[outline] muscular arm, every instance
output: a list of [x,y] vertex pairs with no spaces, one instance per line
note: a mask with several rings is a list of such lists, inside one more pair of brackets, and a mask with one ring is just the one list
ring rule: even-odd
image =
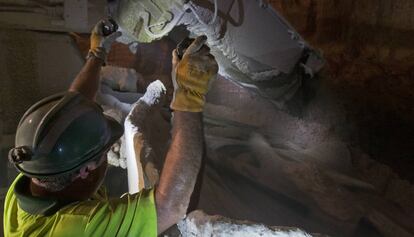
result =
[[185,216],[192,192],[194,188],[201,163],[203,152],[203,134],[202,113],[184,112],[176,111],[174,113],[172,142],[162,172],[159,184],[155,196],[157,205],[158,225],[158,233],[160,234],[171,226],[175,224]]
[[90,57],[86,62],[82,69],[70,86],[69,91],[74,92],[78,92],[80,93],[89,99],[94,100],[97,92],[99,88],[100,74],[101,67],[103,64],[103,60],[95,57]]

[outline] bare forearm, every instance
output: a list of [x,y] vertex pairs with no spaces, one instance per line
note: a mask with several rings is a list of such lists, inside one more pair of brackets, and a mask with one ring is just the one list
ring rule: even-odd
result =
[[203,152],[203,136],[202,113],[181,112],[177,111],[174,114],[172,143],[168,152],[161,176],[159,185],[157,189],[156,196],[158,219],[159,224],[158,229],[160,233],[177,222],[185,215],[201,164]]
[[95,57],[90,57],[86,62],[82,69],[70,86],[69,91],[73,91],[78,92],[82,94],[89,99],[94,100],[99,87],[100,76],[100,72],[103,61]]

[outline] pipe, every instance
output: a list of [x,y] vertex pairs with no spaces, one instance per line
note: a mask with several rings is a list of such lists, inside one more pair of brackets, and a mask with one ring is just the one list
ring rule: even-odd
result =
[[0,11],[18,12],[28,12],[32,13],[47,14],[47,11],[48,10],[37,7],[35,8],[31,7],[17,6],[0,6]]
[[0,0],[0,4],[11,5],[23,5],[27,6],[29,5],[33,5],[38,4],[35,1],[31,0]]

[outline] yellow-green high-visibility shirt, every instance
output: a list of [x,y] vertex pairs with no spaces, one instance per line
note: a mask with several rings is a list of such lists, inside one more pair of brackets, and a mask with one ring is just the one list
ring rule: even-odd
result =
[[5,200],[4,217],[4,231],[5,237],[24,236],[46,236],[61,237],[66,236],[70,237],[93,236],[101,237],[112,236],[132,236],[153,237],[157,236],[157,221],[153,190],[145,190],[139,193],[131,195],[125,195],[121,198],[113,199],[108,199],[104,190],[102,189],[93,197],[89,200],[79,202],[63,203],[55,199],[34,197],[30,195],[29,188],[30,179],[20,174],[13,183],[8,192]]

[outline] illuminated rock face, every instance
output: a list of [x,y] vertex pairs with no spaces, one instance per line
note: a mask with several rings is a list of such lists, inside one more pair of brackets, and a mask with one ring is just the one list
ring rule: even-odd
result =
[[[208,158],[199,208],[207,212],[273,225],[296,226],[317,232],[328,233],[334,236],[351,236],[364,226],[360,220],[368,222],[383,236],[411,236],[414,231],[411,224],[412,220],[394,205],[397,204],[409,213],[412,209],[413,189],[407,182],[397,177],[393,172],[370,159],[363,159],[339,139],[335,130],[339,130],[348,123],[347,117],[340,114],[334,117],[332,111],[337,105],[326,106],[327,97],[311,103],[307,111],[299,118],[275,109],[259,96],[250,94],[227,81],[221,80],[210,93],[206,109],[206,141]],[[401,97],[398,93],[387,94],[389,87],[369,97],[370,88],[359,86],[371,81],[371,88],[381,84],[377,79],[383,76],[382,66],[391,66],[389,81],[410,85],[410,81],[399,76],[400,69],[409,68],[410,57],[404,53],[410,53],[411,46],[388,34],[385,27],[379,27],[391,21],[378,19],[381,14],[373,18],[363,18],[368,9],[380,10],[373,1],[368,2],[375,8],[364,6],[364,2],[341,1],[273,1],[272,3],[312,45],[322,49],[328,61],[327,79],[348,87],[349,96],[355,94],[355,88],[362,90],[350,106],[357,107],[367,102],[367,108],[386,105]],[[209,44],[222,43],[212,47],[216,57],[221,63],[223,76],[245,86],[254,85],[259,88],[258,92],[273,98],[288,98],[286,91],[297,92],[298,80],[289,79],[281,80],[279,70],[273,71],[277,76],[271,79],[279,83],[275,91],[269,80],[255,80],[251,74],[255,67],[246,66],[238,55],[237,46],[232,44],[241,39],[230,35],[220,35],[220,25],[203,26],[190,12],[182,21],[193,34],[209,34]],[[263,134],[273,149],[266,153],[262,143],[252,143],[251,135],[254,131]],[[213,16],[212,5],[202,5],[199,13],[207,23]],[[195,234],[214,230],[200,226],[193,229]],[[384,0],[380,5],[386,15],[392,16]],[[220,231],[232,231],[231,226],[222,223]],[[380,98],[386,98],[377,103],[369,103],[364,100]],[[393,31],[401,33],[396,22]],[[198,220],[187,220],[188,226]],[[355,173],[350,177],[340,173]],[[261,200],[253,206],[251,200]],[[380,190],[381,195],[376,195],[373,186],[375,190]],[[406,110],[403,117],[413,112]]]
[[192,37],[202,35],[206,35],[213,54],[220,65],[220,74],[227,78],[255,91],[259,94],[270,99],[277,105],[283,107],[284,103],[293,97],[302,83],[306,73],[312,76],[323,66],[323,59],[313,51],[294,29],[269,6],[261,1],[203,1],[182,3],[182,1],[132,1],[124,0],[119,3],[117,11],[113,14],[125,35],[119,41],[129,45],[133,41],[145,43],[153,41],[169,34],[175,26],[184,25]]
[[[205,114],[206,141],[208,157],[199,207],[207,212],[270,225],[296,226],[313,232],[326,233],[336,236],[351,236],[364,226],[360,220],[367,221],[384,236],[411,236],[414,231],[411,226],[412,220],[395,207],[395,202],[406,210],[412,210],[412,187],[392,174],[382,172],[378,164],[371,160],[363,164],[358,164],[359,159],[346,144],[342,144],[336,132],[348,124],[347,117],[340,114],[335,115],[333,111],[339,107],[332,98],[322,97],[324,92],[318,91],[317,100],[313,99],[302,117],[296,117],[277,109],[261,97],[220,78],[209,93]],[[358,83],[358,79],[372,72],[364,67],[357,66],[362,61],[364,65],[373,66],[363,55],[353,63],[345,46],[334,44],[328,47],[321,43],[330,57],[328,63],[338,60],[334,68],[328,68],[328,72],[338,70],[338,76],[345,70],[352,70],[353,83]],[[250,139],[254,131],[265,136],[273,151],[265,153],[261,143],[254,145]],[[375,195],[372,185],[379,191],[387,187],[386,195]],[[352,173],[360,168],[355,176],[347,177],[337,172]],[[367,97],[361,97],[351,106],[357,106]],[[348,68],[338,62],[345,62],[352,66]],[[343,57],[334,57],[344,53],[346,62]],[[153,146],[159,142],[148,142]],[[157,129],[168,133],[169,130]],[[231,231],[230,227],[222,231]],[[407,193],[402,197],[399,193]],[[327,105],[327,101],[334,103]]]

